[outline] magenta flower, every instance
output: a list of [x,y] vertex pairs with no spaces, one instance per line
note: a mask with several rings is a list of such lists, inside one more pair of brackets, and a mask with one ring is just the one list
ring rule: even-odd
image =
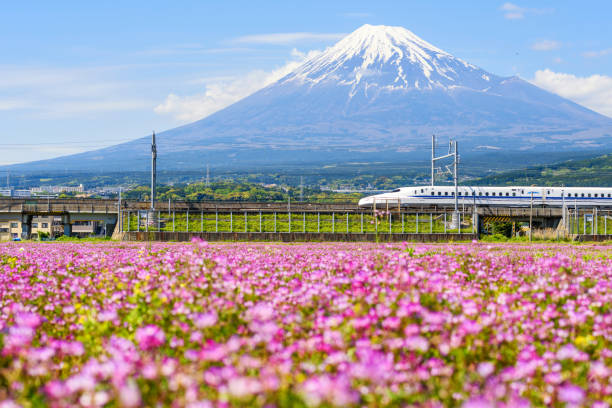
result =
[[15,317],[15,322],[16,326],[25,327],[35,329],[42,324],[43,319],[39,315],[35,313],[29,312],[19,312]]
[[130,379],[125,384],[120,387],[119,392],[119,399],[123,407],[128,408],[137,407],[141,405],[141,395],[137,385],[134,381]]
[[567,384],[559,388],[558,393],[558,397],[560,401],[568,403],[568,404],[577,405],[581,404],[585,397],[585,391],[581,388],[575,385],[571,384]]
[[135,339],[139,346],[143,350],[150,350],[158,347],[164,344],[165,340],[165,335],[162,329],[155,325],[149,325],[144,327],[137,329],[135,335]]
[[217,323],[218,318],[217,313],[213,311],[214,312],[202,313],[198,314],[194,316],[193,320],[195,327],[201,329],[213,326]]

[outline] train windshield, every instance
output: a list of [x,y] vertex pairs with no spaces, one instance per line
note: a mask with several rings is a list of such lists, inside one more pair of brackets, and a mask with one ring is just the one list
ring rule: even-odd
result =
[[396,189],[394,190],[390,191],[393,193],[400,192],[400,189]]

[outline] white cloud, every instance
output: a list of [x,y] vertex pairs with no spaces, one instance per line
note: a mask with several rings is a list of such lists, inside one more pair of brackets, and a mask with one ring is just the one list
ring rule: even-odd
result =
[[308,41],[336,41],[347,35],[344,33],[322,33],[300,32],[295,32],[293,33],[275,33],[263,34],[249,35],[236,38],[232,42],[240,44],[290,44]]
[[293,49],[291,54],[295,59],[288,62],[283,66],[271,71],[256,70],[239,77],[226,77],[205,81],[205,92],[196,94],[184,96],[170,94],[163,103],[155,107],[154,111],[159,114],[170,114],[180,121],[189,122],[203,118],[269,85],[287,75],[301,64],[305,59],[317,55],[321,51],[312,51],[305,53]]
[[550,9],[542,9],[530,8],[522,7],[510,2],[506,2],[499,8],[504,14],[505,19],[513,20],[522,19],[531,14],[545,14],[550,13],[554,10]]
[[524,18],[526,11],[526,9],[518,6],[512,3],[507,2],[502,5],[500,9],[505,12],[504,13],[504,17],[507,19],[520,19]]
[[533,45],[532,43],[531,49],[537,51],[548,51],[555,50],[561,48],[561,43],[557,41],[551,40],[543,40],[535,42]]
[[588,51],[582,54],[584,55],[584,56],[589,58],[600,57],[612,54],[612,47],[607,49],[596,51]]
[[612,117],[612,77],[604,75],[593,75],[586,77],[579,77],[572,74],[557,73],[545,68],[545,70],[537,70],[531,82],[535,85],[585,106],[602,114]]

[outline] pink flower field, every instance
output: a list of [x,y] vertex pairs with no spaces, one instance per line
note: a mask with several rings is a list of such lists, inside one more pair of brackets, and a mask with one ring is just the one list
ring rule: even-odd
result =
[[0,245],[0,407],[136,406],[219,407],[409,406],[520,407],[526,406],[609,407],[612,403],[612,251],[611,247],[552,245],[542,246],[469,244],[457,245],[378,244],[192,244],[51,244],[13,243]]

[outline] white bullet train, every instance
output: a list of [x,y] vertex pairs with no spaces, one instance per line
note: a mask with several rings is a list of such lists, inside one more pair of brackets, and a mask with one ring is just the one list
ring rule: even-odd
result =
[[[612,207],[612,188],[586,187],[537,187],[531,186],[479,187],[459,186],[457,196],[459,205],[495,206],[516,207],[542,206],[557,207],[567,206],[588,207]],[[359,201],[359,206],[366,207],[403,206],[420,206],[424,205],[453,206],[455,202],[455,186],[416,186],[399,188],[392,191],[363,198]]]

